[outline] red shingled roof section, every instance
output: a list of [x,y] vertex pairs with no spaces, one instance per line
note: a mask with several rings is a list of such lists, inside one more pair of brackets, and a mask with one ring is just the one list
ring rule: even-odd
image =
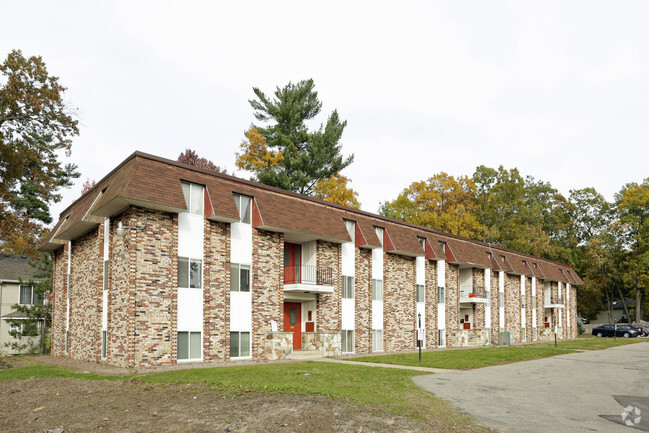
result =
[[453,239],[448,241],[447,245],[450,245],[455,256],[458,262],[465,263],[471,263],[486,267],[490,267],[490,261],[488,256],[489,248],[486,246],[457,239]]

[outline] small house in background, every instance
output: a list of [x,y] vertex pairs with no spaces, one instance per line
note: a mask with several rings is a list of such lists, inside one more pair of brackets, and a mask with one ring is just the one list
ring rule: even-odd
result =
[[[8,345],[16,340],[10,334],[10,330],[16,330],[25,331],[26,323],[19,326],[15,326],[15,320],[21,321],[25,319],[24,314],[13,309],[14,304],[27,305],[42,303],[42,299],[35,295],[33,287],[28,283],[37,274],[42,271],[29,265],[27,256],[4,254],[0,254],[0,354],[5,355],[15,354],[17,352],[11,349]],[[13,326],[9,321],[14,322]]]
[[[612,302],[610,312],[610,318],[609,315],[609,310],[606,309],[599,311],[596,318],[590,322],[593,325],[615,323],[630,323],[627,319],[624,304],[621,300],[617,299]],[[635,300],[631,298],[625,298],[626,310],[628,310],[633,322],[635,309],[634,306]]]

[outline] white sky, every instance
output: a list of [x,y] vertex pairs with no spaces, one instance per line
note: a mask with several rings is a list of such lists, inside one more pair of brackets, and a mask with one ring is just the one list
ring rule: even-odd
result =
[[25,56],[42,55],[50,73],[67,86],[66,99],[80,111],[81,133],[74,141],[71,161],[79,165],[82,177],[51,210],[54,218],[80,194],[81,185],[87,178],[99,180],[136,149],[175,160],[186,147],[247,179],[250,174],[234,171],[235,154],[254,115],[248,102],[254,85],[269,94],[278,86],[312,77],[324,107],[317,127],[334,108],[349,122],[342,139],[344,154],[355,154],[355,163],[342,173],[350,177],[365,211],[376,212],[380,202],[393,199],[410,183],[443,171],[456,176],[473,174],[476,165],[516,167],[524,174],[549,182],[566,196],[570,189],[593,186],[610,201],[623,184],[649,178],[649,127],[649,1],[493,1],[428,2],[280,1],[275,2],[139,1],[98,2],[44,1],[3,2],[0,6],[0,56],[3,61],[10,49],[21,49]]

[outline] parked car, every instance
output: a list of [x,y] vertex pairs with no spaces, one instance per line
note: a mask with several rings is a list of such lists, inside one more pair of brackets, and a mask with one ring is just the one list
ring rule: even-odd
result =
[[637,337],[640,333],[630,325],[622,325],[606,324],[595,327],[592,331],[592,335],[599,337],[612,337],[614,336],[627,338],[632,337]]
[[639,324],[632,324],[631,326],[635,329],[637,329],[639,334],[639,336],[645,336],[649,335],[649,327],[645,325]]

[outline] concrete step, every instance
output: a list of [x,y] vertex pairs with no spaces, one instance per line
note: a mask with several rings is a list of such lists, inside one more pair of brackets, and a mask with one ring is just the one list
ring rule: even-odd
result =
[[318,350],[294,350],[293,352],[292,359],[297,360],[305,360],[322,358],[323,357],[322,353]]

